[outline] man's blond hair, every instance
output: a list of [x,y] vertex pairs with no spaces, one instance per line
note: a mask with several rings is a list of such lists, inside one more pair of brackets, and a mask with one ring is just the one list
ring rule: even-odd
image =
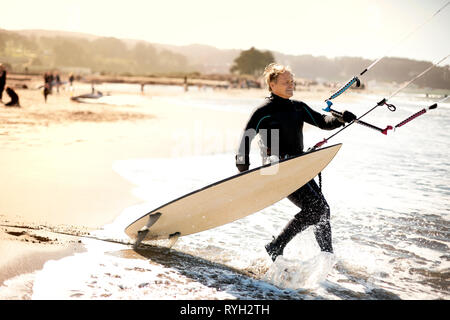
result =
[[269,63],[271,64],[267,65],[265,69],[263,74],[265,81],[266,85],[267,85],[270,92],[272,91],[271,87],[270,86],[270,82],[276,82],[278,78],[279,75],[287,71],[291,73],[293,73],[292,72],[289,67],[276,63]]

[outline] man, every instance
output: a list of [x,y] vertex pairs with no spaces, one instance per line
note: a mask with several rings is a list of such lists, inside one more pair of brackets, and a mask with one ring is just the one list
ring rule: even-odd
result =
[[[275,161],[302,154],[304,146],[302,129],[305,122],[321,129],[332,130],[356,119],[355,114],[344,110],[342,118],[320,114],[312,109],[303,102],[290,99],[293,95],[295,85],[293,75],[287,67],[272,62],[265,68],[264,75],[266,83],[271,94],[265,103],[253,112],[244,130],[236,157],[236,166],[240,172],[247,170],[250,165],[249,152],[252,139],[259,133],[261,138],[259,142],[263,163],[272,162],[275,156]],[[265,246],[266,250],[273,261],[282,254],[285,247],[294,236],[310,226],[315,225],[315,236],[321,250],[327,252],[333,253],[330,220],[330,209],[320,189],[313,179],[287,197],[292,202],[301,209],[287,225],[277,238]]]

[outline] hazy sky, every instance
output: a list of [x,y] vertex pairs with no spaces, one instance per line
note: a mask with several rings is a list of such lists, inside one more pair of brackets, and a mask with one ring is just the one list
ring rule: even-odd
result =
[[259,49],[267,49],[295,55],[306,54],[333,56],[358,56],[373,59],[385,54],[422,60],[435,61],[450,53],[450,5],[431,21],[401,44],[394,45],[431,16],[449,0],[273,0],[269,1],[263,0],[129,0],[123,1],[105,0],[14,0],[1,5],[0,28],[9,30],[34,29],[61,30],[88,33],[105,36],[146,40],[150,42],[180,45],[197,43],[210,45],[222,48],[247,49],[253,46]]

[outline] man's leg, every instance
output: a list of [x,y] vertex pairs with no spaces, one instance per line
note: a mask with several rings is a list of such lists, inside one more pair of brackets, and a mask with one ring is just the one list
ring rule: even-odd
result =
[[319,216],[319,221],[315,223],[315,228],[314,233],[319,246],[321,251],[333,253],[332,240],[332,235],[330,221],[330,209],[328,204],[318,185],[315,182],[310,184],[311,187],[317,196],[317,200],[310,208],[316,212],[316,217]]
[[278,255],[282,255],[285,247],[296,235],[312,225],[316,225],[315,235],[318,243],[322,251],[332,252],[331,231],[331,227],[329,223],[330,211],[327,203],[314,180],[312,180],[287,197],[289,200],[302,209],[287,225],[280,234],[280,235],[265,247],[274,262]]
[[285,227],[281,233],[268,244],[265,246],[266,250],[274,262],[278,255],[283,255],[283,251],[286,246],[295,236],[297,234],[307,228],[307,226],[301,219],[297,214]]

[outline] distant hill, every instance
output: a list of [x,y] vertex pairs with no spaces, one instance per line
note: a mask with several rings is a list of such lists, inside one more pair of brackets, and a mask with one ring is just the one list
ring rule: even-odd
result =
[[[55,68],[63,70],[82,70],[105,74],[135,75],[200,73],[205,74],[228,74],[234,59],[239,56],[241,49],[219,49],[208,45],[196,44],[181,46],[153,43],[132,39],[119,39],[88,34],[62,31],[30,30],[9,31],[0,29],[0,61],[8,64],[15,70],[23,71],[26,67],[30,72]],[[272,52],[277,62],[289,65],[297,77],[315,80],[334,81],[344,81],[357,74],[370,64],[371,60],[358,57],[339,57],[333,59],[308,55],[289,55],[278,52]],[[363,81],[373,80],[395,82],[401,83],[410,79],[431,65],[430,62],[399,58],[386,57],[363,77]],[[448,65],[433,69],[414,83],[420,86],[450,90],[450,69]]]
[[181,46],[170,45],[166,44],[153,44],[156,48],[169,50],[185,56],[194,69],[202,73],[228,73],[234,59],[239,56],[241,50],[235,49],[219,49],[208,45],[196,44]]
[[[156,50],[163,51],[165,50],[182,55],[186,57],[191,69],[203,73],[228,73],[234,59],[239,55],[240,51],[236,49],[230,50],[222,50],[208,45],[196,44],[181,46],[167,44],[149,43],[142,40],[126,39],[120,39],[130,50],[139,43],[147,43],[154,47]],[[37,38],[42,37],[80,39],[93,41],[103,37],[90,34],[73,32],[46,30],[19,30],[13,32],[26,37],[33,37]]]

